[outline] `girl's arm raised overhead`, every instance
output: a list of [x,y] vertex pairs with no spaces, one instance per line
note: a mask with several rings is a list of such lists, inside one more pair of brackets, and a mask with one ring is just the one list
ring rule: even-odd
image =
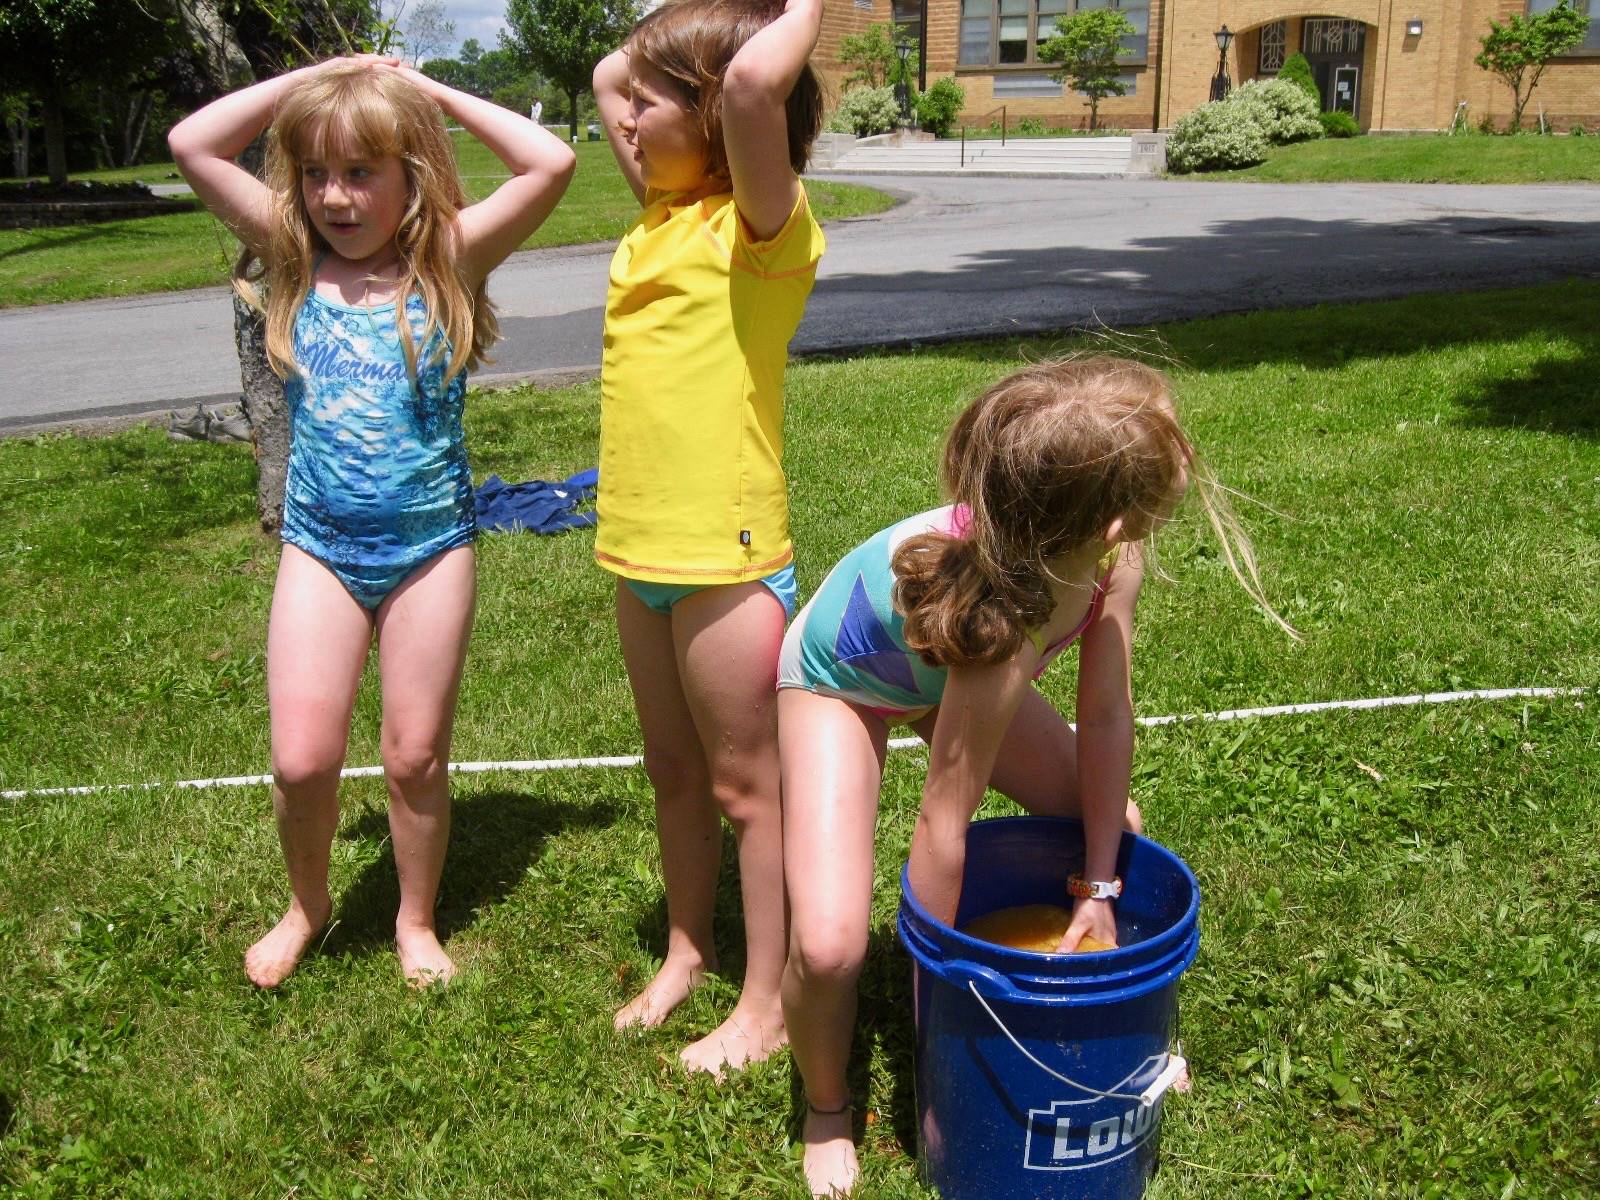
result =
[[272,217],[272,193],[268,187],[234,160],[270,125],[280,98],[316,67],[296,70],[228,94],[187,117],[169,131],[168,142],[178,168],[203,203],[254,253],[264,253],[269,243]]
[[625,45],[605,57],[595,68],[592,79],[592,86],[601,123],[620,170],[640,203],[644,203],[646,190],[640,165],[625,135],[623,122],[630,114],[630,77],[628,51]]
[[821,32],[822,0],[787,0],[782,15],[749,39],[736,53],[726,71],[722,92],[722,120],[725,146],[737,209],[756,240],[768,240],[781,230],[799,199],[800,184],[790,160],[786,104]]
[[475,286],[539,227],[559,202],[573,175],[576,158],[569,146],[529,119],[490,102],[452,88],[408,67],[399,67],[401,75],[439,104],[444,113],[485,145],[511,170],[513,176],[486,198],[458,213],[462,260]]
[[989,784],[1001,744],[1031,684],[1032,672],[1040,660],[1037,651],[1028,645],[1004,663],[951,669],[937,713],[921,807],[911,843],[909,874],[913,893],[934,918],[953,923],[961,890],[967,827]]
[[[1077,702],[1077,780],[1086,845],[1083,877],[1093,881],[1110,881],[1115,875],[1118,854],[1127,816],[1135,728],[1131,693],[1131,653],[1133,616],[1144,574],[1140,545],[1126,545],[1110,575],[1100,613],[1081,636]],[[1113,902],[1105,900],[1079,900],[1060,949],[1069,953],[1085,934],[1111,945],[1117,942]]]

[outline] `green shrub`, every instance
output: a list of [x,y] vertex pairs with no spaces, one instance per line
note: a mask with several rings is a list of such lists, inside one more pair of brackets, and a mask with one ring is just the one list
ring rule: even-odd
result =
[[1182,117],[1176,122],[1167,146],[1168,169],[1178,173],[1248,167],[1266,160],[1270,144],[1250,108],[1223,101],[1205,104]]
[[1019,121],[1016,128],[1019,135],[1032,136],[1042,136],[1046,131],[1045,123],[1041,119],[1033,117],[1026,117]]
[[1249,81],[1232,91],[1224,103],[1249,112],[1271,144],[1280,145],[1321,137],[1324,130],[1318,118],[1319,109],[1299,84],[1279,78]]
[[1321,93],[1317,86],[1312,69],[1304,53],[1296,52],[1287,57],[1278,72],[1277,78],[1295,83],[1305,90],[1319,110],[1322,102]]
[[1358,123],[1349,112],[1341,111],[1322,112],[1317,115],[1326,138],[1348,138],[1358,136],[1361,131]]
[[1575,123],[1569,131],[1569,135],[1573,137],[1583,137],[1588,135],[1586,128],[1580,123]]
[[939,137],[948,136],[965,102],[964,89],[951,77],[942,77],[934,82],[930,88],[917,99],[916,108],[920,128]]
[[900,113],[893,86],[859,87],[845,93],[827,127],[830,131],[851,133],[863,137],[889,132],[898,125]]

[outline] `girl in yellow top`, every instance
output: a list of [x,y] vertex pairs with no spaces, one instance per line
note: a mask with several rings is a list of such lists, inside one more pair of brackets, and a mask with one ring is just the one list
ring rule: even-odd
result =
[[738,845],[747,948],[744,988],[734,1011],[717,1029],[681,1052],[686,1066],[715,1073],[763,1058],[785,1040],[779,992],[787,951],[775,690],[779,649],[795,593],[782,454],[782,381],[788,345],[802,314],[824,244],[798,177],[821,122],[821,90],[807,63],[820,31],[821,0],[671,0],[638,23],[624,47],[598,64],[593,86],[613,151],[645,210],[619,245],[611,265],[604,339],[597,560],[616,574],[619,633],[644,738],[645,764],[655,790],[669,926],[667,957],[651,982],[615,1015],[617,1028],[660,1024],[715,965],[712,926],[722,815],[733,825]]

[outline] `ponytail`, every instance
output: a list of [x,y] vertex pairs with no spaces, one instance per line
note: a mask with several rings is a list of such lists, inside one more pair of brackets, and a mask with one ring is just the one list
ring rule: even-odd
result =
[[969,667],[1004,661],[1019,649],[1028,629],[1046,621],[1054,604],[1045,578],[1039,570],[997,570],[978,538],[931,532],[906,539],[894,553],[892,567],[896,580],[893,596],[895,608],[906,616],[902,634],[908,647],[933,667]]

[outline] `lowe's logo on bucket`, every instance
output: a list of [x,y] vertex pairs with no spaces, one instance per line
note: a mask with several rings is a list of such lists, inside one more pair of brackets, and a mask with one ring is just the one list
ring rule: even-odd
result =
[[[1136,1099],[1111,1102],[1095,1096],[1080,1099],[1055,1101],[1046,1109],[1029,1109],[1023,1167],[1028,1170],[1065,1171],[1093,1168],[1121,1159],[1144,1143],[1159,1124],[1161,1100],[1147,1108]],[[1125,1080],[1108,1091],[1136,1094],[1140,1086],[1132,1081],[1150,1077],[1163,1061],[1161,1057],[1152,1057]],[[1116,1103],[1115,1111],[1107,1111],[1110,1103]]]

